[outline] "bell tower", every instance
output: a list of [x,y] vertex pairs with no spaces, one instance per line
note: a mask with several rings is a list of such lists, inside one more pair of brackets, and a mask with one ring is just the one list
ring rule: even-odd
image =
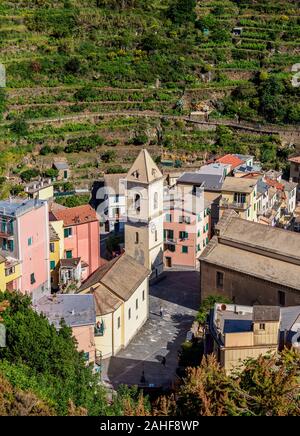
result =
[[155,278],[163,272],[163,215],[163,176],[159,169],[145,148],[140,153],[127,174],[126,181],[127,222],[125,226],[125,251],[143,265],[153,272],[150,278]]

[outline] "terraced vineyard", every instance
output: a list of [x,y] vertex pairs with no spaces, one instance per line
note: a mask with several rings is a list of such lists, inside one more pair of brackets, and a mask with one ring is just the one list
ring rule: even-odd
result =
[[[234,1],[202,0],[15,0],[0,2],[0,62],[6,66],[7,87],[0,95],[0,112],[2,119],[0,130],[0,168],[3,175],[18,175],[28,167],[38,167],[41,172],[47,171],[54,157],[65,156],[75,169],[76,184],[98,177],[101,172],[126,170],[142,146],[148,146],[158,160],[162,155],[181,162],[185,165],[196,165],[210,154],[226,151],[252,153],[261,158],[266,166],[283,166],[289,149],[284,148],[277,135],[235,132],[233,128],[219,128],[215,131],[190,123],[188,117],[191,111],[198,111],[204,104],[211,109],[210,120],[238,120],[262,124],[295,125],[295,131],[300,123],[300,88],[292,87],[292,66],[300,62],[300,13],[298,0],[239,0]],[[2,178],[2,196],[13,188]]]

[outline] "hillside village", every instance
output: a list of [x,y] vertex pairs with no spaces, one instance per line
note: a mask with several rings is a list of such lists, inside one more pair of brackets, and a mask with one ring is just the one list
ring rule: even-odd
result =
[[[174,398],[185,395],[183,386],[201,378],[206,370],[232,381],[235,373],[261,361],[262,369],[268,356],[282,366],[288,352],[296,366],[300,348],[300,125],[299,87],[292,82],[299,57],[300,18],[297,2],[265,1],[192,1],[133,2],[78,1],[19,1],[0,4],[0,61],[5,67],[7,86],[0,87],[0,326],[7,325],[7,345],[0,345],[0,374],[9,392],[27,391],[37,395],[40,414],[121,414],[148,413],[172,415]],[[58,359],[68,364],[66,355],[78,370],[78,385],[72,380],[62,399],[58,400],[59,385],[67,374],[58,376],[37,359],[35,372],[30,373],[31,340],[25,333],[30,325],[45,336],[45,349],[56,343]],[[289,414],[299,414],[299,388],[287,399],[296,406]],[[17,360],[12,343],[20,332]],[[95,396],[84,385],[85,376],[95,391]],[[22,340],[28,353],[22,358]],[[156,401],[164,395],[160,407]]]

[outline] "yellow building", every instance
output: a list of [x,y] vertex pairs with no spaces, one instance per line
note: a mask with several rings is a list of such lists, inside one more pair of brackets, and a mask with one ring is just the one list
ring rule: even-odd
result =
[[235,305],[215,304],[214,310],[210,317],[209,328],[209,335],[213,340],[213,350],[205,350],[208,352],[213,352],[222,366],[229,373],[246,359],[251,358],[256,358],[264,354],[277,352],[279,344],[280,316],[280,307],[274,306],[241,306]]
[[257,222],[257,187],[258,179],[248,178],[227,177],[224,182],[222,188],[222,197],[220,203],[220,219],[223,214],[225,210],[231,209],[235,211],[239,216],[241,218],[251,221]]
[[15,259],[7,257],[6,258],[0,255],[0,291],[3,292],[6,290],[12,291],[14,290],[18,290],[19,286],[18,280],[21,276],[21,264]]
[[63,225],[63,221],[58,221],[56,222],[51,222],[49,225],[49,237],[50,243],[49,250],[51,281],[51,287],[54,291],[58,289],[59,277],[59,267],[60,261],[63,257],[64,253],[64,246]]
[[144,324],[148,318],[149,310],[149,288],[148,279],[150,271],[127,254],[123,254],[104,265],[94,272],[83,284],[79,290],[82,294],[90,293],[94,295],[96,314],[95,336],[96,354],[101,355],[103,359],[116,355],[120,350],[125,348]]
[[4,257],[0,255],[0,291],[3,292],[6,290],[5,273],[5,259]]
[[33,181],[29,183],[25,186],[25,191],[30,199],[46,200],[50,200],[53,199],[54,195],[54,190],[53,185],[51,179],[41,179],[43,180]]

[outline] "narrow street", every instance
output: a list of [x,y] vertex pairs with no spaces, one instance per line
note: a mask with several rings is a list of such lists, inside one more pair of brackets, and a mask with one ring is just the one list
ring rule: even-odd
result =
[[[125,350],[121,351],[118,355],[104,362],[103,380],[110,384],[115,388],[121,384],[135,385],[140,383],[144,370],[145,384],[155,387],[168,387],[174,379],[178,362],[178,353],[181,344],[185,339],[190,328],[199,306],[199,274],[194,271],[168,271],[164,279],[150,288],[150,318]],[[163,317],[159,316],[161,306],[163,310]],[[161,364],[164,356],[166,360],[166,365]]]

